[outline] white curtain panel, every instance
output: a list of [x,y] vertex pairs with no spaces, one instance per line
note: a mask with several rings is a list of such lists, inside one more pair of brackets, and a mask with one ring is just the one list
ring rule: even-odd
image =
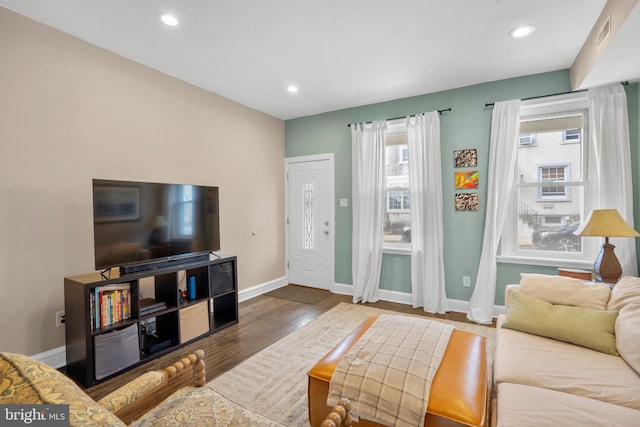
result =
[[[589,89],[589,116],[590,128],[588,165],[590,180],[587,191],[588,205],[593,209],[617,209],[625,220],[633,227],[634,223],[631,160],[626,93],[621,83],[602,87]],[[621,264],[624,275],[638,275],[635,238],[611,238],[610,243],[616,246],[616,254]]]
[[482,252],[474,289],[470,302],[470,310],[467,315],[468,319],[476,323],[487,324],[492,322],[495,296],[496,280],[496,257],[503,228],[506,219],[510,197],[515,179],[515,174],[520,115],[520,99],[501,102],[496,102],[493,109],[491,127],[486,213]]
[[448,307],[445,289],[445,275],[443,253],[443,215],[440,134],[439,112],[431,112],[407,118],[408,155],[410,181],[411,231],[411,275],[413,308],[423,307],[425,312],[444,313],[448,311]]
[[353,241],[352,242],[353,302],[377,302],[382,259],[383,237],[383,219],[385,202],[384,185],[384,161],[386,130],[386,122],[380,121],[368,124],[355,124],[351,126],[352,140]]

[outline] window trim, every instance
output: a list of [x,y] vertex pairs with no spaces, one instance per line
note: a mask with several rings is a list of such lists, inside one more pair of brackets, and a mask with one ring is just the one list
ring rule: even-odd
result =
[[[582,238],[582,252],[541,251],[526,248],[520,249],[517,242],[518,238],[518,206],[519,198],[518,191],[522,188],[539,185],[539,183],[520,184],[516,176],[513,187],[506,221],[502,233],[499,250],[496,258],[498,262],[507,263],[574,268],[593,268],[593,263],[601,244],[600,239],[588,238]],[[582,144],[582,175],[578,180],[565,182],[565,188],[576,187],[570,191],[582,191],[581,217],[585,218],[589,208],[589,201],[584,190],[588,180],[588,151],[589,131],[588,127],[589,117],[589,108],[588,95],[585,91],[572,93],[522,101],[520,118],[521,122],[550,116],[556,114],[567,115],[582,114],[584,118],[581,137],[578,142]],[[515,143],[519,144],[519,138]]]
[[411,243],[393,242],[383,242],[383,254],[407,255],[411,255]]

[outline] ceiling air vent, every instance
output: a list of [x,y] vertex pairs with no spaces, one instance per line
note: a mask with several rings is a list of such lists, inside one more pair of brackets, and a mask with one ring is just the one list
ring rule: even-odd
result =
[[607,39],[611,32],[611,23],[610,19],[611,19],[610,15],[609,15],[603,25],[598,34],[597,39],[597,45],[600,46]]

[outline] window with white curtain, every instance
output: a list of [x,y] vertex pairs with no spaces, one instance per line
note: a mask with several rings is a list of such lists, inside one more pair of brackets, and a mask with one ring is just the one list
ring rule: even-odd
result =
[[584,197],[588,174],[586,158],[588,139],[588,106],[587,93],[567,97],[549,98],[521,102],[520,139],[514,143],[518,144],[516,168],[516,179],[504,232],[502,236],[499,261],[558,266],[558,260],[575,261],[577,267],[584,267],[583,262],[593,263],[591,256],[585,245],[593,245],[597,239],[585,239],[572,234],[589,211],[588,202]]
[[385,145],[385,197],[386,203],[384,221],[384,249],[409,249],[411,240],[410,225],[410,203],[408,153],[406,125],[402,123],[388,123]]

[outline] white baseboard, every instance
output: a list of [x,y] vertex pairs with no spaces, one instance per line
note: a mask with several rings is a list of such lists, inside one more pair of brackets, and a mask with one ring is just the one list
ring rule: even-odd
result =
[[66,346],[63,346],[46,351],[32,356],[31,357],[48,365],[56,369],[66,366]]
[[250,299],[265,293],[282,287],[287,285],[288,281],[286,277],[282,277],[277,279],[242,290],[238,291],[238,295],[239,303]]
[[[380,290],[379,295],[379,299],[384,301],[398,303],[408,305],[413,305],[411,294],[402,292],[386,290]],[[468,301],[452,299],[447,299],[449,310],[454,312],[467,313],[470,308],[470,302]],[[345,295],[353,295],[353,287],[352,285],[336,283],[332,289],[332,292]],[[496,318],[499,314],[503,314],[505,310],[504,306],[494,305],[493,311]]]
[[351,285],[338,283],[334,283],[330,291],[337,294],[348,295],[352,296],[353,294],[353,286]]

